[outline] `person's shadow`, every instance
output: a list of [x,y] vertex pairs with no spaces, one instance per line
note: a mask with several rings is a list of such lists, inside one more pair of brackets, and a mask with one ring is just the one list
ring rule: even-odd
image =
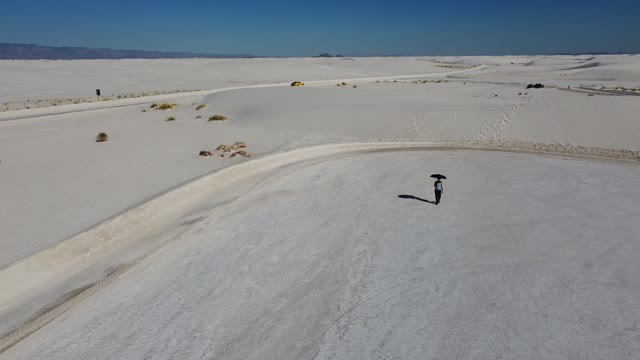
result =
[[436,205],[435,204],[435,202],[424,199],[411,195],[398,195],[398,197],[404,199],[408,199],[415,200],[428,203]]

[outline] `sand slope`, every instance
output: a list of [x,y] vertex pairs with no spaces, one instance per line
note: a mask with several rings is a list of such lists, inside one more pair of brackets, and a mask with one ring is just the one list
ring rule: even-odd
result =
[[[227,91],[208,91],[94,103],[0,112],[0,211],[0,289],[0,334],[6,334],[41,310],[99,279],[164,241],[185,223],[215,238],[255,247],[256,234],[271,231],[285,242],[293,232],[338,224],[327,237],[314,237],[320,230],[298,237],[315,241],[347,239],[360,226],[333,213],[328,209],[344,209],[344,218],[353,218],[355,209],[363,208],[362,197],[350,199],[344,193],[378,190],[376,183],[387,185],[426,180],[414,173],[398,178],[393,163],[427,171],[420,155],[397,155],[362,159],[373,172],[338,161],[312,175],[346,180],[366,179],[361,190],[351,183],[329,185],[325,206],[310,213],[289,203],[271,202],[290,195],[302,204],[312,204],[320,194],[285,177],[303,170],[307,164],[288,151],[317,145],[358,142],[394,142],[396,148],[421,141],[447,142],[447,146],[485,146],[620,156],[637,162],[640,136],[640,96],[595,96],[552,88],[525,90],[527,82],[567,85],[639,86],[638,56],[554,57],[399,58],[331,59],[174,60],[144,61],[0,62],[3,98],[15,103],[54,96],[79,96],[99,80],[116,92],[161,89],[255,86]],[[476,179],[476,172],[458,175],[474,179],[473,186],[490,189],[479,202],[485,204],[492,193],[506,198],[493,217],[519,228],[496,237],[495,242],[513,242],[513,235],[531,233],[531,239],[557,238],[550,248],[570,243],[575,265],[557,264],[569,274],[576,266],[591,267],[619,249],[636,249],[632,217],[638,215],[632,188],[638,168],[577,162],[565,171],[558,160],[489,154],[461,160],[447,172],[486,168],[487,175]],[[264,317],[266,322],[303,322],[311,315],[312,330],[290,327],[287,334],[300,332],[306,341],[302,349],[293,343],[285,350],[270,348],[274,343],[251,342],[238,351],[230,333],[202,332],[217,340],[201,349],[224,358],[247,358],[263,347],[273,359],[316,352],[320,358],[350,358],[351,354],[406,349],[402,343],[367,348],[363,339],[378,336],[361,329],[349,335],[354,343],[348,346],[338,341],[344,329],[332,329],[323,321],[339,318],[340,311],[280,293],[288,301],[298,302],[318,313]],[[140,205],[199,177],[247,162],[246,171],[255,164],[243,158],[201,158],[197,153],[242,140],[256,159],[282,153],[282,162],[220,191],[200,187],[182,188],[175,203],[145,215]],[[349,300],[340,296],[343,286],[359,288],[373,280],[342,279],[346,282],[319,286],[341,274],[327,276],[318,287],[329,292],[318,298],[343,309],[378,293],[372,288]],[[347,257],[337,263],[321,254],[315,259],[325,266],[383,267],[373,278],[395,273],[384,265],[394,250],[380,238],[369,245],[382,247],[381,258],[368,258],[350,265]],[[619,247],[607,253],[599,244],[579,250],[585,244],[569,235],[586,228],[594,243],[607,235],[595,218],[608,224],[618,224],[612,235],[620,240]],[[478,233],[475,215],[486,211],[485,206],[465,208],[469,203],[458,197],[449,213],[467,233]],[[117,220],[107,230],[90,230],[95,247],[76,252],[56,253],[56,247],[109,219]],[[450,238],[450,228],[424,229],[416,218],[398,231],[401,221],[394,215],[378,224],[398,234],[397,241],[410,239],[407,228]],[[241,275],[237,271],[279,272],[280,262],[273,260],[253,270],[250,264],[206,269],[233,278]],[[558,187],[559,193],[535,195],[533,207],[517,217],[510,211],[527,202],[520,195],[540,186]],[[70,353],[108,347],[101,337],[113,330],[99,328],[86,348],[67,343]],[[549,351],[574,351],[576,342],[605,334],[595,331],[556,346],[542,340]],[[88,317],[64,326],[66,339],[74,339],[73,331],[92,332]],[[213,255],[198,236],[185,235],[183,241],[198,244],[180,251]],[[244,323],[237,316],[247,310],[241,306],[225,315],[209,314],[222,323]],[[190,222],[194,220],[243,232],[234,238]],[[534,224],[561,221],[540,235],[533,229],[520,229],[520,222]],[[419,244],[408,243],[395,260],[428,266],[407,257]],[[510,312],[516,334],[525,331],[516,324],[543,324]],[[398,212],[390,197],[377,212],[364,219]],[[522,338],[522,346],[504,350],[508,355],[518,351],[536,355],[529,340]],[[625,302],[628,288],[612,281],[615,301]],[[383,322],[403,333],[399,314],[388,314]],[[175,110],[151,110],[148,105],[155,101],[177,103]],[[615,358],[617,349],[635,350],[623,336],[619,347],[600,351]],[[136,358],[141,354],[120,341],[122,358]],[[531,276],[545,285],[553,275],[533,269]],[[308,82],[304,88],[290,88],[289,80],[333,79]],[[607,259],[602,271],[628,276]],[[368,237],[358,233],[354,243],[346,242],[348,254]],[[117,227],[121,213],[141,223]],[[156,283],[153,277],[167,268],[153,261],[144,266],[158,266],[156,275],[138,281]],[[482,293],[463,291],[465,297],[483,304]],[[569,201],[576,217],[563,217],[567,207],[555,197]],[[457,303],[446,312],[467,311],[473,304]],[[511,298],[516,306],[549,307],[550,303],[530,304]],[[93,142],[100,130],[110,135],[108,143]],[[226,291],[221,283],[205,285],[203,291]],[[177,262],[172,250],[164,250],[165,264]],[[461,334],[443,320],[442,334]],[[480,261],[486,252],[469,252],[470,263]],[[225,114],[226,122],[206,122],[212,114]],[[452,349],[434,332],[436,348]],[[249,203],[239,201],[245,193],[260,194]],[[187,304],[184,313],[190,318],[199,305]],[[306,281],[305,274],[290,273],[290,281]],[[264,229],[271,222],[292,220],[280,227]],[[52,347],[51,357],[64,357],[67,353]],[[274,297],[263,298],[263,307],[274,306]],[[638,319],[636,314],[619,311],[616,316]],[[314,332],[326,325],[328,340]],[[62,342],[45,332],[46,344]],[[502,258],[495,254],[487,263],[497,266]],[[191,291],[194,282],[186,281],[180,291]],[[589,211],[608,201],[611,196],[611,207]],[[171,342],[163,334],[153,346]],[[525,237],[522,245],[535,247],[535,241]],[[146,329],[150,327],[153,320],[139,319]],[[544,217],[545,212],[556,213],[559,220]],[[606,291],[598,287],[593,296],[605,296]],[[417,359],[414,351],[397,356]],[[281,182],[281,190],[274,191],[269,184]],[[492,276],[514,270],[500,267]],[[233,291],[263,291],[254,286]],[[129,335],[147,337],[141,328]],[[625,265],[627,255],[613,255]],[[176,321],[172,334],[185,325]],[[45,263],[33,264],[32,259],[49,259]],[[475,350],[466,348],[459,354],[466,356]],[[42,78],[53,80],[36,88]],[[295,250],[303,259],[307,249]],[[194,110],[198,104],[208,105],[204,110]],[[434,352],[455,358],[449,351]],[[398,302],[410,301],[401,293]],[[234,255],[238,248],[222,250]],[[490,240],[471,236],[470,241]],[[424,312],[422,320],[434,321]],[[108,326],[131,326],[114,322]],[[548,204],[539,199],[556,199]],[[18,352],[26,357],[27,347]],[[334,86],[344,80],[348,86]],[[173,300],[161,306],[175,306]],[[28,282],[19,274],[29,274]]]
[[[183,358],[252,359],[473,358],[513,357],[558,359],[587,357],[622,359],[639,352],[635,325],[640,316],[634,303],[640,288],[637,248],[638,184],[640,173],[635,168],[523,155],[437,151],[370,154],[330,161],[280,173],[228,206],[200,209],[193,217],[207,216],[189,235],[175,242],[106,289],[3,354],[2,358],[95,359]],[[397,197],[404,194],[433,201],[428,172],[448,173],[442,205]]]

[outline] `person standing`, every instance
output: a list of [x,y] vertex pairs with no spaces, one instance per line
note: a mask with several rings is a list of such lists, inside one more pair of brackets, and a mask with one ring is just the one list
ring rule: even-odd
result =
[[442,193],[443,193],[443,184],[441,180],[442,179],[437,179],[434,184],[435,198],[435,204],[438,205],[440,201]]

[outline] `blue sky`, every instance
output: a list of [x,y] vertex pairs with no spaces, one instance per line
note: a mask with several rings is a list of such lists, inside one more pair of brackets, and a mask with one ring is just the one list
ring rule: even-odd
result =
[[640,53],[640,0],[512,0],[506,1],[482,0],[397,0],[393,1],[279,0],[178,1],[64,0],[4,0],[0,14],[0,42],[27,43],[55,46],[107,47],[117,49],[133,49],[219,53],[249,53],[262,56],[313,56],[323,52],[350,55],[456,55],[545,54],[562,52],[617,51]]

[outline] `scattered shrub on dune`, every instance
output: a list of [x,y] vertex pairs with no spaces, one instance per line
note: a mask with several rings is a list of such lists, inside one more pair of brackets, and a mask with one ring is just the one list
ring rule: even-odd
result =
[[205,104],[201,104],[197,106],[196,109],[196,110],[200,110],[205,108],[208,106]]
[[357,85],[353,85],[353,88],[357,88]]
[[200,119],[203,117],[199,115],[198,116],[197,115],[195,119]]
[[230,157],[232,158],[237,156],[241,156],[247,158],[251,158],[252,156],[252,155],[243,150],[240,150],[233,153],[232,153]]
[[158,106],[157,107],[158,110],[167,110],[174,109],[175,104],[165,103],[162,104]]
[[97,135],[96,140],[96,142],[104,142],[108,141],[108,136],[105,132],[101,132]]
[[220,144],[215,150],[217,151],[230,152],[232,151],[231,146],[226,145],[224,144]]
[[227,117],[226,117],[222,115],[216,114],[212,116],[208,119],[209,122],[214,121],[222,121],[227,120]]
[[212,156],[212,153],[209,151],[204,151],[204,150],[199,152],[199,156],[210,157]]
[[247,147],[246,143],[242,142],[243,141],[238,141],[231,145],[220,144],[215,150],[217,151],[228,152],[232,152],[237,151],[241,149],[245,149]]
[[172,116],[166,119],[168,120],[165,121],[174,121],[177,119],[173,116]]
[[147,110],[145,109],[143,109],[142,112],[147,112]]
[[158,105],[157,103],[153,103],[150,107],[151,109],[155,109],[159,106]]

